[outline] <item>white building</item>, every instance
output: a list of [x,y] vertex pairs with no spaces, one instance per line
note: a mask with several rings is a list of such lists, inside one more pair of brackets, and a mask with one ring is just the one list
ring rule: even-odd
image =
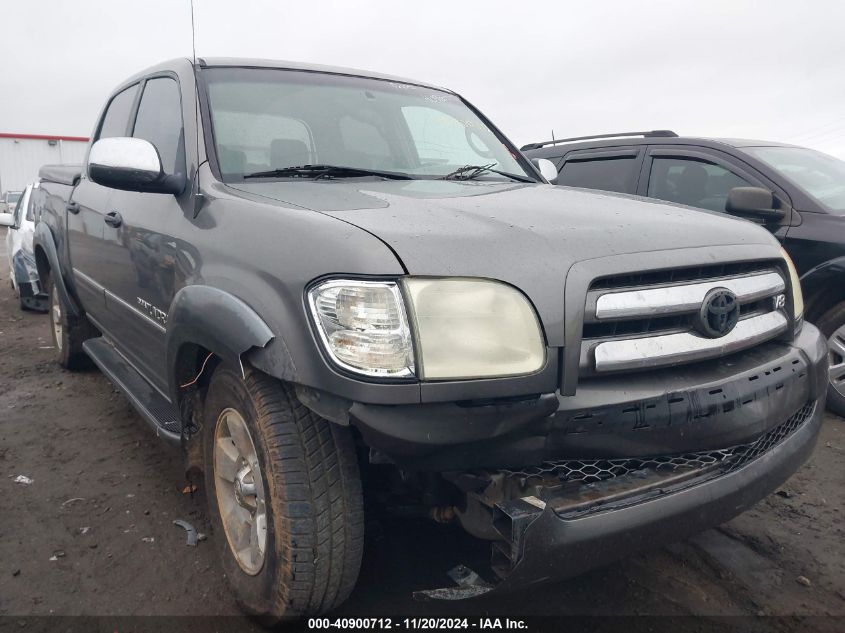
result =
[[0,192],[23,190],[26,185],[37,180],[40,167],[46,164],[83,164],[89,138],[64,136],[8,133],[0,133]]

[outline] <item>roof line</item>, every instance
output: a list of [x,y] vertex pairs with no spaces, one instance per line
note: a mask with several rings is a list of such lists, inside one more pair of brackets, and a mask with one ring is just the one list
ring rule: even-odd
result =
[[57,140],[68,141],[89,142],[90,138],[86,137],[73,136],[55,135],[32,134],[14,133],[10,133],[0,132],[0,138],[7,138],[29,140]]

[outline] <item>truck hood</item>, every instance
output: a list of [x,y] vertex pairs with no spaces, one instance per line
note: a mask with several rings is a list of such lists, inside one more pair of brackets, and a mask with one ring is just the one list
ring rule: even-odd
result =
[[[477,276],[503,280],[523,290],[543,314],[541,305],[553,301],[559,304],[568,270],[577,262],[629,253],[726,245],[764,245],[765,257],[776,240],[765,230],[748,221],[637,197],[548,185],[467,181],[404,181],[338,180],[334,181],[264,182],[237,183],[230,188],[330,215],[375,235],[391,248],[409,274],[433,276]],[[549,280],[560,280],[561,295],[548,298]]]

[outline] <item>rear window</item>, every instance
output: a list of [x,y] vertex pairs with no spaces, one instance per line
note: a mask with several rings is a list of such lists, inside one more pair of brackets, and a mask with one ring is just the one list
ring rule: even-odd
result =
[[570,159],[563,165],[555,184],[625,193],[635,193],[637,176],[636,171],[637,161],[635,156],[617,157],[600,158],[585,160],[574,160]]

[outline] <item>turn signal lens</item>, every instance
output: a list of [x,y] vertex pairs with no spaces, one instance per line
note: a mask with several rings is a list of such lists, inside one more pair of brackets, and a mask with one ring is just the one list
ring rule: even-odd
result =
[[413,348],[402,296],[395,282],[372,282],[352,280],[331,280],[318,285],[310,290],[308,294],[310,307],[324,345],[332,359],[339,365],[351,371],[371,376],[394,377],[412,376],[414,372]]

